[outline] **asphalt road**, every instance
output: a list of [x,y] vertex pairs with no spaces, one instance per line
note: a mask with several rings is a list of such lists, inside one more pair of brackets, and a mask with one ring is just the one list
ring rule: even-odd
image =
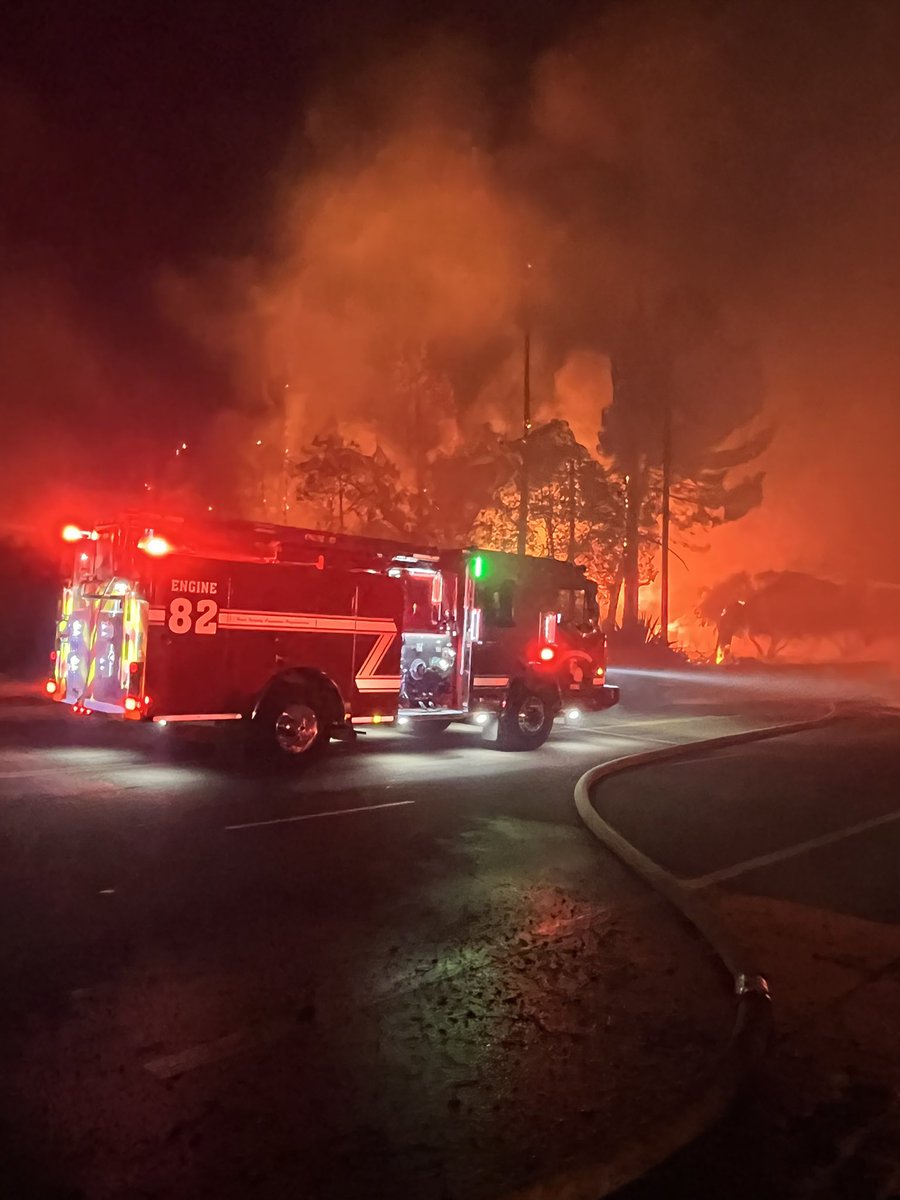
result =
[[900,998],[900,710],[890,709],[841,720],[827,727],[622,773],[594,790],[594,807],[629,841],[724,913],[770,979],[774,997],[775,1037],[754,1092],[723,1126],[629,1191],[627,1200],[710,1200],[726,1194],[737,1200],[756,1196],[886,1198],[900,1195],[900,1059],[896,1036]]
[[691,888],[704,889],[718,885],[749,894],[878,922],[900,923],[900,775],[900,712],[886,711],[877,715],[855,717],[825,727],[621,774],[597,790],[596,806],[606,820],[633,844]]
[[[53,709],[8,704],[0,708],[0,1006],[4,1087],[0,1144],[16,1197],[65,1198],[236,1196],[501,1195],[522,1179],[522,1146],[529,1178],[552,1166],[561,1142],[593,1111],[578,1061],[591,1055],[572,1030],[574,993],[584,991],[583,963],[569,978],[564,939],[575,927],[592,929],[603,967],[589,976],[627,1067],[629,1019],[635,1044],[653,1042],[653,1003],[644,978],[670,972],[674,996],[686,951],[673,928],[668,964],[642,950],[642,922],[657,920],[639,886],[599,850],[579,823],[572,802],[573,783],[590,765],[646,749],[699,740],[816,711],[817,703],[671,693],[655,711],[616,710],[582,728],[558,728],[547,746],[534,754],[506,755],[481,745],[475,730],[455,728],[434,746],[393,731],[376,731],[301,773],[269,771],[244,761],[231,740],[187,741],[166,732],[75,720]],[[734,867],[726,821],[696,817],[691,796],[678,794],[675,771],[635,795],[619,794],[617,816],[645,848],[691,876]],[[436,1169],[435,1127],[466,1105],[474,1110],[456,1135],[455,1166]],[[782,795],[776,809],[754,812],[752,855],[783,845]],[[487,1135],[488,1173],[477,1142],[499,1112],[520,1112],[520,1128]],[[524,954],[530,979],[546,980],[539,1015],[518,981]],[[495,1011],[504,1003],[531,1032],[499,1034]],[[479,1077],[494,1079],[494,1094],[473,1105],[462,1099]],[[353,1068],[366,1055],[378,1068],[364,1096]],[[791,827],[794,839],[814,837],[821,827],[810,813]],[[611,1063],[609,1043],[592,1065],[590,1087]],[[422,996],[434,1010],[422,1026]],[[314,1147],[302,1134],[317,1127]]]

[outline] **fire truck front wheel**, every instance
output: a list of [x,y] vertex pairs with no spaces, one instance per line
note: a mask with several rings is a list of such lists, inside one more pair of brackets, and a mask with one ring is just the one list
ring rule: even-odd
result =
[[496,746],[502,750],[531,750],[539,748],[547,739],[552,729],[554,720],[554,708],[548,697],[529,690],[523,690],[511,695],[499,719]]

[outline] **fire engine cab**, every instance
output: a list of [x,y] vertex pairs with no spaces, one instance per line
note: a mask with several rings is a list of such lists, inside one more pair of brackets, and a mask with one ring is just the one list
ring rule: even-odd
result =
[[79,714],[102,713],[164,727],[179,723],[241,722],[257,743],[294,758],[312,756],[334,738],[353,738],[356,726],[397,723],[415,734],[435,737],[453,721],[471,721],[501,749],[533,749],[544,743],[558,714],[575,717],[616,703],[619,691],[605,682],[605,640],[597,627],[596,588],[575,565],[469,549],[441,551],[398,542],[250,522],[193,521],[169,517],[131,515],[86,529],[68,525],[62,534],[74,551],[74,565],[62,593],[47,693]]

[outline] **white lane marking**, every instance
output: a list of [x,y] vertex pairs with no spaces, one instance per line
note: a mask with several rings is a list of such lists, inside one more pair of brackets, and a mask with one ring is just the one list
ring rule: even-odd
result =
[[866,832],[900,821],[900,809],[844,828],[767,854],[758,856],[702,876],[678,880],[690,888],[702,888],[738,877],[749,872],[798,857],[813,850],[835,844]]
[[603,728],[594,728],[584,727],[580,729],[569,726],[569,730],[575,733],[591,734],[598,737],[612,738],[636,742],[643,744],[649,743],[674,746],[688,743],[648,735],[644,736],[633,734],[622,733]]
[[[705,715],[677,716],[669,716],[654,718],[622,720],[621,726],[613,725],[609,728],[619,727],[629,729],[641,729],[649,726],[693,724],[701,723],[731,721],[742,721],[739,713],[710,713]],[[749,726],[746,728],[756,728],[756,726]]]
[[225,827],[226,830],[241,830],[323,818],[371,812],[377,810],[416,804],[415,800],[401,800],[351,808],[336,809],[326,811],[231,825]]

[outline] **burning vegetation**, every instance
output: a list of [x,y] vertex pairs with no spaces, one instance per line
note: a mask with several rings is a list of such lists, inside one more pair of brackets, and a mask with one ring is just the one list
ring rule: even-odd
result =
[[[144,319],[111,316],[117,297],[81,303],[89,282],[83,253],[62,269],[24,201],[65,139],[62,111],[17,85],[4,91],[2,112],[17,166],[8,207],[22,250],[0,279],[0,305],[15,336],[4,340],[2,379],[20,415],[11,436],[6,507],[37,472],[51,480],[54,502],[34,506],[37,519],[111,485],[125,502],[508,550],[518,546],[523,456],[528,470],[528,552],[583,562],[600,586],[606,623],[661,616],[674,641],[704,639],[694,613],[703,591],[736,571],[793,571],[849,583],[900,579],[892,522],[899,363],[888,303],[896,290],[898,168],[884,153],[891,142],[891,11],[872,1],[849,17],[835,4],[714,11],[700,3],[613,5],[594,21],[562,17],[536,49],[492,47],[476,27],[453,35],[428,29],[348,51],[347,67],[292,97],[267,135],[270,159],[238,235],[211,249],[206,231],[188,250],[158,224],[163,249],[141,246]],[[850,105],[832,87],[837,69],[858,81]],[[48,413],[65,432],[62,448],[42,434]],[[531,411],[522,413],[526,372]]]

